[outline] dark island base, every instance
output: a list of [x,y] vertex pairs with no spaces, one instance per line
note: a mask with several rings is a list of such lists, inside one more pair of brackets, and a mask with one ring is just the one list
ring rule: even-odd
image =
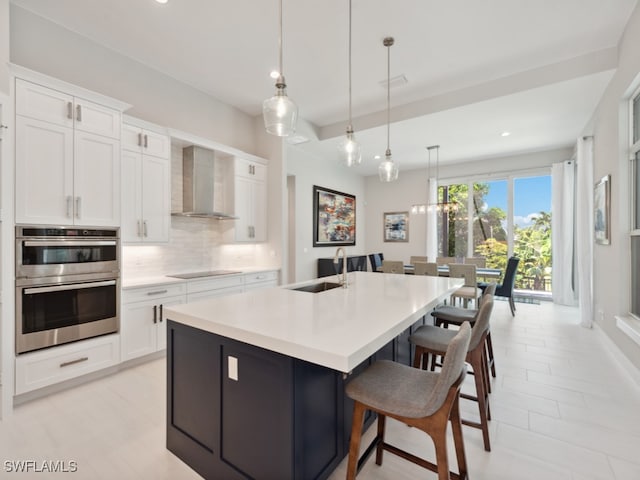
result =
[[[353,374],[345,379],[340,372],[180,324],[169,320],[167,346],[167,448],[206,479],[306,480],[327,478],[348,453],[353,404],[343,391]],[[377,359],[389,359],[411,365],[412,353],[408,337],[421,321],[403,333],[354,370],[355,375]],[[238,381],[229,377],[229,357],[237,358]],[[366,420],[369,425],[375,419],[370,414]]]

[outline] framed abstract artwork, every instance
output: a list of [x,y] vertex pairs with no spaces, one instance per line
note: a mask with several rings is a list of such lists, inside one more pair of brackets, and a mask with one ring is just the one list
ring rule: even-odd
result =
[[610,175],[605,175],[600,181],[596,183],[594,190],[594,224],[595,240],[597,244],[610,245]]
[[346,246],[355,245],[356,241],[356,196],[317,186],[313,186],[313,246]]
[[409,242],[409,211],[405,212],[385,212],[383,215],[384,242]]

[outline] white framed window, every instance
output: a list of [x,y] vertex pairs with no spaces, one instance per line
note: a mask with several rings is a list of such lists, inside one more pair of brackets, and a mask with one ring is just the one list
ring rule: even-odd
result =
[[630,313],[635,317],[640,319],[640,279],[640,88],[638,88],[631,97],[630,102],[630,122],[629,149],[631,188],[631,221],[630,240],[631,262],[631,297]]

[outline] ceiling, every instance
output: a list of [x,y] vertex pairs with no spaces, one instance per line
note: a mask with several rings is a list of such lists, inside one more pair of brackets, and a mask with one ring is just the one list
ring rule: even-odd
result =
[[[387,138],[386,101],[387,51],[381,40],[388,35],[397,40],[391,50],[391,77],[405,75],[407,83],[391,88],[390,148],[402,171],[426,166],[426,146],[439,143],[441,164],[504,156],[570,146],[585,128],[618,62],[616,46],[637,0],[447,0],[352,0],[353,127],[363,147],[364,164],[356,168],[363,174],[375,174],[378,162],[372,156],[384,154]],[[275,91],[269,73],[278,67],[278,0],[170,0],[164,6],[152,0],[11,0],[18,5],[232,105],[251,115],[260,115],[262,102]],[[335,148],[345,130],[348,116],[348,0],[284,0],[284,70],[290,98],[298,104],[301,117],[310,123],[301,124],[301,135],[311,140],[298,146],[324,159],[336,159]]]

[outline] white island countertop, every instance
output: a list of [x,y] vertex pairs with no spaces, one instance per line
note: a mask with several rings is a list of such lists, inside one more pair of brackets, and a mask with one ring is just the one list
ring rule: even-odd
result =
[[463,279],[364,272],[350,272],[348,276],[349,284],[346,289],[341,287],[318,293],[296,291],[291,288],[325,281],[335,282],[337,277],[333,276],[299,284],[263,289],[185,304],[165,307],[166,318],[179,323],[343,372],[348,373],[431,310],[436,304],[446,298],[463,283]]

